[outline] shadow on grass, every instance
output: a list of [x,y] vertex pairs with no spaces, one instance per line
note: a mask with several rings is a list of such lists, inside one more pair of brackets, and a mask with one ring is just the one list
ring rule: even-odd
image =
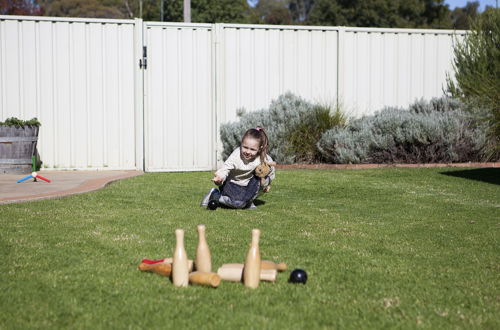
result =
[[441,174],[473,180],[485,182],[493,184],[500,185],[500,168],[482,168],[480,169],[465,170],[455,171],[451,171],[441,172]]
[[267,203],[266,202],[262,200],[256,199],[254,201],[255,206],[263,205]]
[[[266,202],[262,200],[258,199],[255,199],[253,202],[255,206],[258,206],[266,204]],[[219,205],[218,207],[224,209],[232,209],[230,210],[235,209],[224,205]]]

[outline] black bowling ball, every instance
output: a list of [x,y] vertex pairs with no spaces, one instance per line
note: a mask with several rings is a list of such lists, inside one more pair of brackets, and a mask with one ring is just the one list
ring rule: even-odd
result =
[[290,283],[299,283],[306,284],[307,280],[307,272],[301,269],[295,269],[291,272],[289,280]]
[[210,200],[208,203],[208,208],[211,210],[216,210],[218,206],[219,206],[217,201],[215,200]]

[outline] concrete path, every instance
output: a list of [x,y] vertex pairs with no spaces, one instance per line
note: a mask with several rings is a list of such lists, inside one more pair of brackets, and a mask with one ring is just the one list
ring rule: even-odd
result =
[[27,175],[7,174],[0,174],[0,204],[4,204],[49,198],[53,198],[92,191],[102,188],[111,182],[140,175],[144,173],[141,171],[42,171],[38,173],[52,182],[48,183],[39,179],[35,183],[33,179],[29,179],[21,183],[16,182]]

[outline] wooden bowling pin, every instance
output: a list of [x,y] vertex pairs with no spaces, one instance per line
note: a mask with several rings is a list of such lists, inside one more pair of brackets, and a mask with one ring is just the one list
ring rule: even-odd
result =
[[277,275],[278,271],[274,269],[261,269],[260,278],[260,280],[270,282],[275,282],[277,278]]
[[275,269],[280,272],[287,270],[288,266],[284,263],[276,263],[272,261],[264,260],[262,260],[261,263],[261,268],[264,269]]
[[251,288],[258,288],[260,280],[261,264],[261,260],[259,247],[260,229],[252,229],[252,238],[250,246],[246,258],[243,271],[243,281],[245,286]]
[[214,288],[218,287],[221,281],[221,277],[218,274],[210,272],[203,272],[197,271],[189,274],[189,282],[194,284],[210,286]]
[[197,225],[198,237],[198,242],[195,261],[196,270],[202,272],[211,273],[211,256],[208,245],[206,241],[205,232],[205,225]]
[[174,250],[173,256],[172,271],[172,280],[174,285],[180,287],[187,287],[188,285],[189,279],[188,260],[186,251],[184,245],[184,230],[178,229],[175,231],[176,241],[176,246]]
[[[217,272],[221,279],[225,281],[237,282],[241,282],[243,277],[243,272],[244,264],[225,264],[219,268]],[[260,280],[265,281],[271,282],[275,282],[277,278],[277,269],[261,269],[260,276]]]
[[138,268],[140,269],[138,270],[152,272],[165,276],[169,276],[171,275],[172,265],[169,263],[159,263],[153,264],[141,263]]
[[[263,260],[261,262],[261,270],[264,269],[275,269],[280,272],[281,272],[287,269],[288,268],[286,264],[284,263],[275,263],[271,261]],[[226,267],[234,265],[240,265],[242,264],[234,263],[228,263],[230,264],[225,264],[221,267]]]

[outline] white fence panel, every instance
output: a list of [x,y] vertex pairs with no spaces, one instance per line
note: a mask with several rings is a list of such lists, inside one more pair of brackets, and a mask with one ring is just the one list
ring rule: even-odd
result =
[[453,39],[463,37],[464,31],[325,27],[274,26],[219,24],[221,49],[218,69],[222,72],[218,78],[219,108],[219,118],[221,122],[237,120],[236,111],[240,108],[252,111],[268,107],[271,100],[285,92],[290,91],[309,100],[334,106],[338,104],[352,116],[371,114],[385,106],[405,107],[417,99],[442,96],[446,80],[446,73],[452,73]]
[[45,167],[49,168],[110,169],[136,169],[134,122],[134,70],[135,66],[134,43],[134,21],[72,19],[0,16],[0,118],[4,119],[13,116],[25,119],[38,117],[42,124],[39,138],[38,149]]
[[[45,166],[51,168],[131,169],[138,168],[150,171],[212,170],[221,159],[216,154],[221,147],[218,131],[221,123],[237,120],[237,109],[242,108],[251,111],[269,107],[271,100],[288,91],[312,101],[334,106],[339,103],[351,116],[370,114],[386,106],[406,106],[417,99],[441,96],[447,72],[452,73],[453,39],[463,37],[464,31],[394,29],[220,24],[144,23],[140,20],[113,20],[8,16],[0,16],[0,119],[14,116],[26,119],[38,117],[42,123],[39,142],[39,151]],[[138,64],[144,44],[148,50],[148,69],[140,69]]]
[[385,106],[405,107],[416,100],[442,96],[446,81],[446,72],[452,73],[453,43],[453,38],[462,36],[463,32],[443,30],[408,30],[386,29],[366,29],[346,28],[342,34],[344,47],[341,49],[343,61],[338,62],[342,72],[338,82],[342,85],[342,92],[339,96],[339,101],[350,114],[356,116],[371,114]]
[[219,36],[222,45],[221,58],[218,69],[222,71],[221,80],[218,84],[218,92],[223,95],[219,107],[219,117],[221,122],[237,120],[236,112],[240,107],[250,111],[267,108],[271,100],[286,92],[290,91],[307,99],[334,105],[337,100],[337,44],[338,32],[332,28],[327,28],[249,25],[239,25],[221,24],[221,36]]
[[215,139],[216,135],[213,82],[212,25],[188,24],[145,23],[145,39],[148,55],[148,66],[145,72],[145,166],[148,171],[205,170],[211,170],[215,165]]

